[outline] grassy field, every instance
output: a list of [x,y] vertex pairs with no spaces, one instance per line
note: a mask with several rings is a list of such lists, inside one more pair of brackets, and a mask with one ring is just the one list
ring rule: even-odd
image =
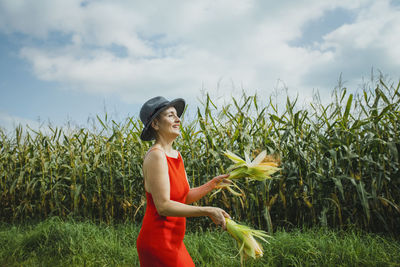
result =
[[[184,159],[190,185],[196,187],[206,182],[212,177],[226,172],[232,162],[222,154],[228,150],[242,157],[246,152],[252,158],[262,150],[281,159],[281,170],[268,181],[254,182],[245,179],[237,182],[245,194],[240,198],[224,191],[212,197],[206,197],[198,201],[197,205],[222,207],[239,222],[245,222],[252,227],[274,232],[274,237],[265,248],[265,256],[259,261],[247,261],[246,266],[400,266],[400,193],[400,82],[384,81],[380,75],[359,92],[351,92],[341,85],[333,91],[331,101],[325,105],[317,95],[312,102],[304,106],[297,104],[298,98],[287,97],[286,106],[278,105],[272,96],[266,99],[246,95],[217,106],[207,93],[192,120],[184,119],[181,134],[175,144]],[[143,188],[142,160],[151,143],[141,141],[139,137],[143,125],[138,118],[129,117],[119,123],[105,115],[103,119],[97,116],[99,127],[70,129],[49,127],[47,131],[35,131],[27,127],[17,126],[14,133],[7,133],[0,128],[0,266],[139,266],[135,244],[145,207],[145,200]],[[197,266],[240,266],[240,261],[235,242],[228,233],[216,230],[211,221],[204,217],[189,220],[185,242]],[[386,233],[384,237],[371,233]]]
[[[81,222],[70,220],[64,221],[57,218],[51,218],[42,222],[21,225],[11,224],[0,224],[0,266],[138,266],[138,259],[135,244],[139,229],[137,225],[128,223],[115,225],[97,224],[90,222]],[[335,231],[319,228],[318,229],[296,230],[290,232],[278,231],[274,234],[269,245],[264,244],[265,252],[264,257],[258,261],[250,260],[246,262],[246,266],[400,266],[400,242],[391,238],[354,231]],[[187,233],[185,240],[186,245],[197,266],[240,266],[240,258],[237,254],[236,242],[225,232],[213,229]]]

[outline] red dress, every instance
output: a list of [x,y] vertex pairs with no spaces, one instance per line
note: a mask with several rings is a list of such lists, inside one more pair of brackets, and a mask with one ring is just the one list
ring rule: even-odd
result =
[[[140,232],[137,241],[137,250],[141,267],[180,267],[195,266],[183,242],[186,226],[186,217],[178,217],[160,216],[157,211],[150,193],[146,192],[147,205]],[[168,171],[170,182],[170,199],[178,202],[185,203],[189,188],[183,162],[180,153],[178,153],[178,158],[175,158],[166,156],[168,165]]]

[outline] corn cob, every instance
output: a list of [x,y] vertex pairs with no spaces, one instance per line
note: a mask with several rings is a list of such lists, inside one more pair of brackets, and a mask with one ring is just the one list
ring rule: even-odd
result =
[[267,179],[271,179],[271,175],[280,170],[276,161],[267,161],[265,160],[267,156],[265,150],[258,154],[256,158],[252,162],[249,158],[248,154],[245,152],[245,160],[228,150],[223,154],[234,162],[234,164],[228,168],[230,175],[227,179],[238,179],[247,177],[254,180],[262,181]]
[[244,259],[247,257],[251,257],[255,259],[263,256],[263,247],[254,237],[258,238],[265,242],[270,243],[264,238],[271,237],[264,231],[260,230],[256,230],[244,225],[241,225],[232,220],[225,217],[227,230],[230,234],[237,241],[239,248],[239,253],[241,257],[241,263],[243,264]]

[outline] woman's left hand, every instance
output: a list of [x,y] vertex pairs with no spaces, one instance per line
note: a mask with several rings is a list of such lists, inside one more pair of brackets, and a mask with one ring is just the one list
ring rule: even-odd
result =
[[229,174],[224,174],[215,177],[211,180],[212,186],[213,189],[226,186],[231,184],[231,181],[229,179],[225,179],[229,177]]

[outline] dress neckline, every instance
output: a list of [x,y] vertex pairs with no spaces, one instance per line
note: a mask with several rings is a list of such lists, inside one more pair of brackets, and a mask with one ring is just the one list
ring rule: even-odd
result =
[[179,159],[180,155],[180,153],[178,150],[178,156],[176,157],[168,156],[164,151],[165,156],[168,158],[175,159]]

